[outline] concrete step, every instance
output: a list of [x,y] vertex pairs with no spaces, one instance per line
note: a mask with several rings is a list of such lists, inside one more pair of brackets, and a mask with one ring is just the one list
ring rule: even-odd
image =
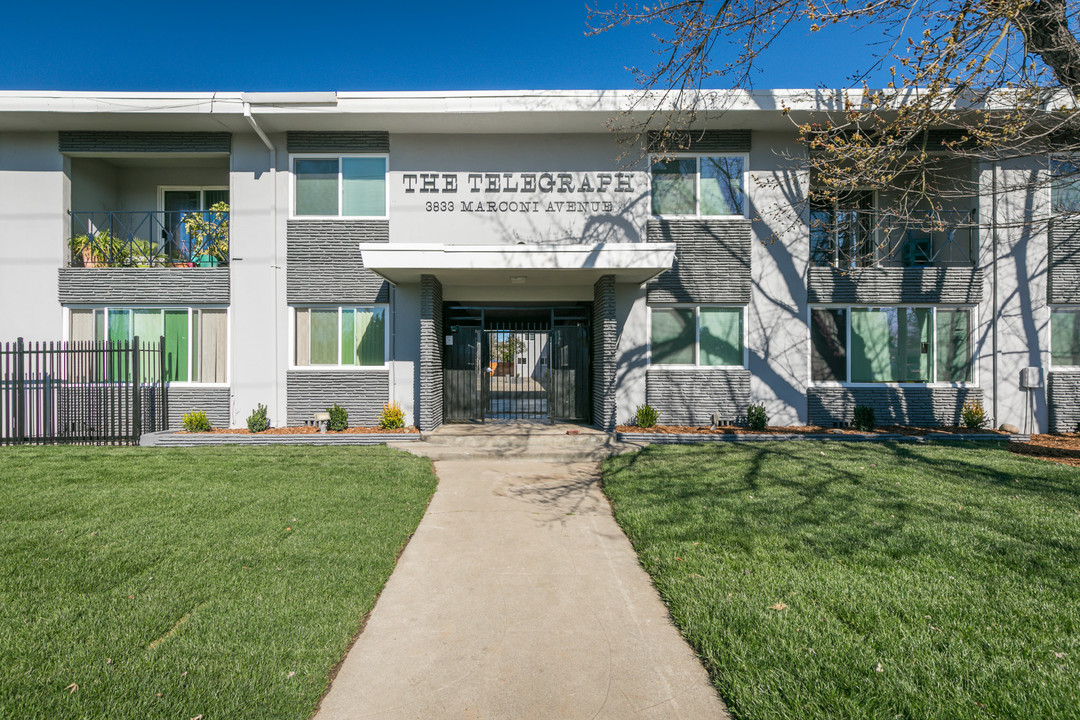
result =
[[616,442],[613,437],[606,434],[574,435],[541,434],[537,435],[475,434],[470,435],[452,434],[427,434],[421,433],[421,441],[434,446],[459,447],[469,447],[494,451],[507,451],[527,447],[552,447],[599,448]]

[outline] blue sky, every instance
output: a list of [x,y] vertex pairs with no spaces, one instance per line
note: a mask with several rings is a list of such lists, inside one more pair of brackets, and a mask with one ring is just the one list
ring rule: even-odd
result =
[[[165,91],[571,89],[632,88],[628,65],[648,66],[656,62],[648,28],[622,29],[586,38],[586,12],[583,0],[553,0],[547,3],[486,2],[461,3],[405,2],[300,3],[279,1],[198,3],[12,2],[5,9],[6,31],[0,49],[0,90],[156,90]],[[766,56],[754,86],[764,88],[843,86],[853,71],[866,68],[868,35],[844,31],[811,37],[797,30],[786,36],[786,42]]]

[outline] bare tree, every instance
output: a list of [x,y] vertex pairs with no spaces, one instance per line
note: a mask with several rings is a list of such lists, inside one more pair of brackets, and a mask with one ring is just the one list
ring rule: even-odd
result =
[[[789,114],[807,150],[804,160],[811,175],[809,202],[814,208],[832,208],[831,224],[844,216],[836,208],[850,210],[855,218],[866,188],[877,190],[875,220],[926,224],[928,233],[946,228],[963,199],[979,194],[973,174],[949,171],[959,163],[1059,154],[1066,158],[1057,164],[1055,181],[1080,188],[1071,154],[1080,155],[1080,121],[1076,102],[1080,94],[1080,9],[1074,0],[682,0],[672,3],[662,0],[653,5],[590,6],[590,24],[595,34],[642,23],[654,26],[659,60],[654,68],[634,71],[640,92],[634,105],[612,123],[616,128],[653,153],[668,154],[686,149],[701,121],[723,95],[706,88],[751,89],[756,64],[763,52],[798,29],[816,31],[836,24],[879,32],[883,41],[867,48],[873,59],[868,71],[831,96],[836,104],[823,112]],[[870,89],[865,78],[884,71],[891,79],[885,88]]]

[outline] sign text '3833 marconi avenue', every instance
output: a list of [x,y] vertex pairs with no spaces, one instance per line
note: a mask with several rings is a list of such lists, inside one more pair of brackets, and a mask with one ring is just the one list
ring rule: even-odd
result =
[[530,172],[485,172],[481,173],[404,173],[402,179],[405,194],[427,194],[424,210],[432,212],[500,213],[579,212],[613,212],[634,192],[632,184],[633,174],[624,172],[575,173]]

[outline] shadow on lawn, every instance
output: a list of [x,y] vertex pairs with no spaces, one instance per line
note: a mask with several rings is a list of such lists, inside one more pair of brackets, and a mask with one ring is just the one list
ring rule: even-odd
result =
[[612,469],[604,478],[617,499],[622,481],[655,513],[650,531],[670,542],[689,542],[712,536],[728,548],[750,549],[767,537],[781,545],[830,557],[854,555],[877,557],[884,563],[930,552],[953,556],[959,552],[951,542],[959,535],[976,540],[1007,566],[1047,573],[1033,546],[1080,553],[1080,541],[1055,540],[1046,533],[1044,523],[1031,521],[1031,501],[1080,509],[1080,488],[1075,470],[1063,466],[1015,467],[1016,458],[1001,451],[1000,443],[966,443],[962,446],[920,445],[905,443],[780,442],[737,446],[713,445],[692,447],[651,446]]

